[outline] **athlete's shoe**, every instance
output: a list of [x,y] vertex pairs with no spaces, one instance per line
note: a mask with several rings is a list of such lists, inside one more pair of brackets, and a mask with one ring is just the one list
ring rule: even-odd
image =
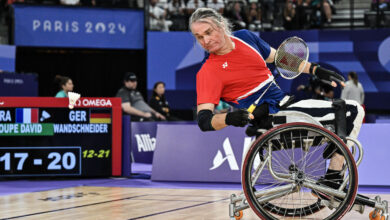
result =
[[[318,178],[317,185],[319,185],[326,186],[336,190],[339,189],[342,183],[344,178],[340,173],[339,171],[330,170],[329,169],[323,178],[322,176],[319,180]],[[322,192],[314,190],[312,190],[312,194],[320,199],[329,200],[333,196]]]

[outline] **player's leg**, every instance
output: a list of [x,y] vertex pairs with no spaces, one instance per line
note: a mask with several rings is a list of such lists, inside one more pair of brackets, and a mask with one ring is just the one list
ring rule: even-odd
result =
[[[364,110],[357,102],[350,100],[345,102],[341,100],[333,103],[328,101],[318,100],[303,100],[288,107],[286,110],[302,111],[310,115],[330,130],[332,130],[342,138],[349,136],[356,139],[359,133],[364,115]],[[330,160],[327,172],[323,178],[319,182],[320,184],[324,184],[333,188],[338,188],[343,179],[342,169],[345,163],[344,157],[338,153],[336,148],[330,143],[327,148],[324,150],[323,157]],[[350,148],[354,143],[348,143]]]

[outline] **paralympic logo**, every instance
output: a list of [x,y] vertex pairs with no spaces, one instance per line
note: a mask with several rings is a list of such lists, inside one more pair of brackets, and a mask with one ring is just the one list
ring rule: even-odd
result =
[[224,152],[226,156],[224,158],[221,151],[219,149],[213,160],[213,167],[212,167],[208,170],[213,170],[219,167],[227,160],[229,164],[230,169],[233,170],[239,170],[239,168],[233,151],[230,143],[229,138],[226,138],[223,143],[223,146]]
[[378,52],[378,58],[383,67],[390,73],[390,49],[389,51],[390,45],[390,37],[388,37],[380,44]]

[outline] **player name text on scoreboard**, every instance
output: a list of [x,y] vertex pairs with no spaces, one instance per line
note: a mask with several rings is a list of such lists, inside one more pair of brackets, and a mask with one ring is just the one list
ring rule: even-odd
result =
[[54,133],[108,133],[108,125],[106,124],[54,124]]
[[3,123],[1,124],[0,125],[0,136],[9,135],[40,135],[44,136],[49,135],[53,135],[53,124],[51,123],[45,123],[41,124],[37,123],[31,124],[9,123]]

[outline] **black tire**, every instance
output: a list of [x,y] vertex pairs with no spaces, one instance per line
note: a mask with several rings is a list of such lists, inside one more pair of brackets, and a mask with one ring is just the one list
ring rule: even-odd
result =
[[[249,205],[256,214],[263,220],[277,219],[281,216],[302,219],[309,215],[312,220],[313,215],[323,215],[319,218],[330,220],[340,219],[351,209],[357,193],[358,179],[356,164],[348,148],[342,140],[336,135],[330,131],[322,127],[316,125],[305,123],[297,122],[280,125],[266,132],[255,141],[250,148],[244,160],[242,172],[242,180],[243,190]],[[322,158],[323,151],[327,146],[332,145],[338,153],[344,157],[344,166],[347,170],[348,176],[347,181],[347,185],[343,191],[346,193],[345,198],[333,198],[339,202],[338,206],[331,210],[320,211],[326,207],[321,202],[324,197],[314,196],[312,189],[301,186],[297,192],[285,194],[279,198],[260,203],[256,197],[255,192],[284,186],[289,183],[273,179],[271,175],[267,176],[268,167],[267,165],[253,186],[251,178],[255,167],[257,168],[256,161],[264,161],[268,151],[267,143],[272,144],[272,164],[273,170],[279,173],[288,175],[294,172],[304,174],[306,180],[317,182],[320,177],[325,175],[327,162],[328,158]],[[293,197],[297,193],[299,198]],[[325,192],[323,195],[328,196]]]

